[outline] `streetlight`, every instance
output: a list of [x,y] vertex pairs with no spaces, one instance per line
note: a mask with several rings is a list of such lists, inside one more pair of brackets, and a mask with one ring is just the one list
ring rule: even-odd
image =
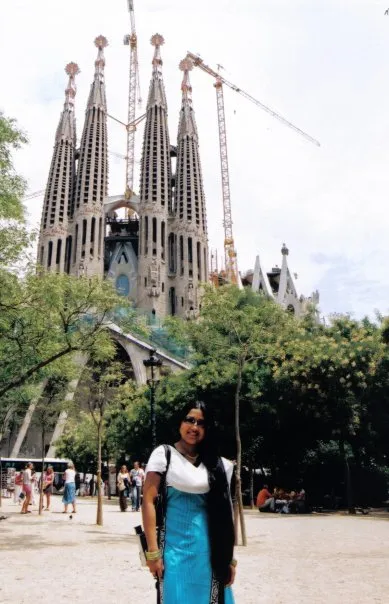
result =
[[149,358],[144,360],[143,363],[146,369],[146,375],[147,383],[150,388],[150,413],[151,433],[152,449],[156,448],[156,424],[155,401],[155,389],[160,379],[160,373],[162,365],[162,360],[157,357],[155,348],[149,351]]

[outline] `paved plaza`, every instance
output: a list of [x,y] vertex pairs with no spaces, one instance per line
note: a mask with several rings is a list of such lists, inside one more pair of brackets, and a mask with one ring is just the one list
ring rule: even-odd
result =
[[[85,604],[155,604],[155,590],[149,572],[140,568],[137,546],[133,534],[133,527],[140,522],[140,513],[120,513],[116,500],[104,504],[104,527],[94,525],[96,503],[88,498],[80,499],[77,513],[71,519],[62,513],[61,498],[53,497],[53,512],[45,512],[41,518],[36,512],[23,516],[18,513],[20,508],[8,500],[4,500],[0,515],[7,515],[9,519],[0,521],[0,603],[28,604],[81,602]],[[385,518],[336,515],[283,516],[248,512],[246,518],[250,546],[237,548],[236,556],[239,561],[237,579],[234,590],[237,604],[387,604],[389,600],[389,521]]]

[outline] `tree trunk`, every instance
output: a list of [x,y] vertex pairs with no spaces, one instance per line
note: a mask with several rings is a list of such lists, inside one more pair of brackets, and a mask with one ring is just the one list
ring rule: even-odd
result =
[[243,361],[239,360],[237,382],[235,392],[235,426],[236,448],[236,496],[239,513],[240,524],[242,540],[242,545],[247,547],[247,542],[245,522],[243,510],[243,506],[241,484],[241,468],[242,452],[240,432],[240,394],[242,382]]
[[43,477],[44,469],[45,447],[45,431],[43,428],[41,435],[42,438],[41,443],[41,453],[42,457],[41,462],[42,463],[41,468],[40,486],[39,489],[39,515],[42,515],[43,505]]
[[345,491],[347,506],[348,510],[351,515],[356,513],[355,507],[353,501],[353,494],[352,489],[350,468],[348,460],[345,449],[345,444],[343,438],[339,442],[339,449],[341,457],[343,461],[344,466],[345,486]]
[[250,505],[251,509],[254,509],[254,468],[252,467],[250,467]]
[[101,478],[102,456],[102,419],[100,419],[97,427],[98,431],[98,452],[97,475],[97,511],[96,524],[103,527],[103,496],[101,486]]

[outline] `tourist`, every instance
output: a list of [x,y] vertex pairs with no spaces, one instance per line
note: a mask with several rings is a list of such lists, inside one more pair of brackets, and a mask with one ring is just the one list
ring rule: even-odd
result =
[[265,484],[262,489],[258,493],[256,503],[257,508],[261,512],[274,512],[275,508],[275,500],[274,496],[272,496],[270,492],[267,484]]
[[50,464],[45,472],[44,471],[42,476],[43,482],[43,494],[46,498],[46,506],[45,511],[50,511],[50,506],[51,496],[53,493],[53,487],[55,474],[53,468]]
[[121,512],[125,512],[127,508],[127,499],[129,487],[129,482],[130,476],[127,468],[124,464],[120,470],[117,477],[117,484],[119,495],[119,504]]
[[67,513],[69,504],[72,504],[73,509],[73,513],[76,513],[75,494],[76,488],[75,479],[76,473],[74,465],[72,462],[68,462],[68,466],[63,475],[65,483],[63,497],[64,509],[63,513]]
[[30,503],[32,490],[32,481],[31,483],[33,465],[31,462],[27,463],[22,477],[23,479],[23,492],[25,496],[21,510],[21,514],[32,513],[27,509]]
[[[233,604],[234,600],[230,586],[234,581],[237,562],[233,559],[234,537],[233,517],[229,485],[234,465],[228,460],[218,457],[211,421],[205,404],[199,401],[187,405],[179,417],[179,441],[168,448],[170,459],[164,446],[157,447],[152,453],[147,465],[142,509],[144,526],[148,549],[146,555],[148,568],[157,581],[158,602],[163,601],[169,604],[211,604],[216,603]],[[167,489],[160,494],[166,502],[166,513],[158,537],[156,527],[156,511],[154,503],[158,495],[161,479],[165,472]]]
[[130,478],[132,490],[132,511],[139,511],[140,507],[141,499],[141,494],[145,477],[145,472],[140,466],[139,462],[136,461],[133,468],[130,473]]
[[23,481],[23,472],[16,472],[14,480],[14,488],[13,499],[14,503],[20,505],[21,503],[21,497]]
[[36,495],[38,484],[38,478],[36,472],[36,471],[33,466],[31,474],[31,496],[29,505],[36,505],[36,499],[35,495]]

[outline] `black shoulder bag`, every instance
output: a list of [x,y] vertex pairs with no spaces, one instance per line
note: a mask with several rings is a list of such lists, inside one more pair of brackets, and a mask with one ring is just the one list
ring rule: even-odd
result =
[[[163,551],[165,527],[165,520],[167,501],[167,492],[166,477],[170,465],[171,455],[171,448],[167,445],[162,445],[164,446],[166,461],[166,469],[163,474],[162,473],[157,497],[155,501],[157,537],[159,548]],[[135,533],[138,540],[139,550],[139,554],[142,566],[147,566],[145,554],[147,550],[147,540],[142,525],[134,526]]]

